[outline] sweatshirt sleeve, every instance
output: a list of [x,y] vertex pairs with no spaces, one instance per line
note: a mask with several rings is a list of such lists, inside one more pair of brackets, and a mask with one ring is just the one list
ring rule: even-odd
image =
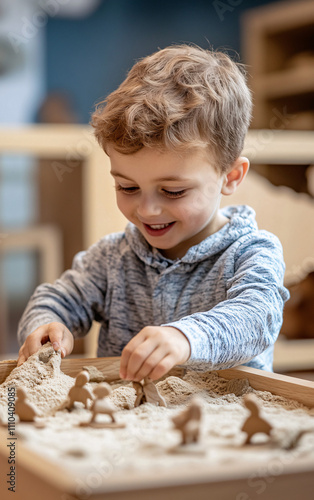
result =
[[29,301],[19,323],[18,332],[18,338],[20,345],[24,342],[27,336],[40,326],[56,321],[64,324],[71,331],[75,338],[84,336],[89,332],[93,319],[97,320],[98,312],[104,309],[104,305],[107,285],[105,259],[105,254],[100,241],[87,251],[78,253],[74,258],[72,268],[63,273],[61,277],[52,284],[45,283],[38,286]]
[[226,299],[208,311],[195,313],[168,324],[180,330],[190,342],[191,354],[188,364],[199,364],[206,363],[206,369],[222,369],[246,363],[263,352],[275,343],[281,327],[284,302],[289,298],[289,293],[283,285],[284,269],[285,271],[281,244],[276,237],[265,231],[260,231],[259,235],[239,245],[234,254],[234,276],[227,278]]

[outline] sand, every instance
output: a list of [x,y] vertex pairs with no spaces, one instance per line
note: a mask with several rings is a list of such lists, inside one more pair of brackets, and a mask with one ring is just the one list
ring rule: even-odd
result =
[[[32,356],[20,367],[15,368],[0,387],[0,415],[5,423],[7,412],[7,387],[20,386],[27,388],[28,398],[37,408],[45,427],[40,429],[30,424],[17,424],[17,437],[29,448],[75,476],[78,493],[88,496],[92,490],[122,477],[147,477],[151,474],[167,475],[193,467],[197,470],[201,468],[225,467],[238,462],[241,456],[241,464],[268,464],[274,460],[281,464],[294,462],[305,457],[314,457],[314,411],[297,402],[263,391],[254,391],[246,380],[224,380],[213,372],[189,372],[181,379],[172,375],[157,383],[158,390],[167,402],[167,408],[146,403],[134,409],[135,391],[131,384],[113,384],[110,399],[117,409],[116,420],[127,425],[123,429],[99,429],[80,427],[78,423],[90,420],[91,412],[79,403],[70,413],[66,410],[56,411],[65,401],[69,390],[74,384],[74,378],[67,376],[60,370],[61,358],[48,343],[42,349]],[[171,418],[186,407],[190,398],[197,394],[202,400],[201,440],[195,453],[177,453],[181,438],[179,431],[175,430]],[[249,414],[242,401],[243,395],[252,391],[259,399],[262,406],[262,415],[274,428],[271,439],[263,435],[256,435],[251,446],[242,446],[247,436],[240,429]],[[300,438],[295,449],[288,449],[293,439],[301,430],[310,431]],[[98,415],[98,421],[109,421],[108,415]],[[96,383],[89,383],[88,387],[92,390]]]

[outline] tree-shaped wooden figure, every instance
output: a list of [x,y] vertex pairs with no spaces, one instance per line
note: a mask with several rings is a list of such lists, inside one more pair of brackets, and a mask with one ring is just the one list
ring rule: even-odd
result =
[[141,404],[147,402],[152,404],[166,407],[167,405],[165,400],[160,394],[155,384],[149,377],[145,377],[143,382],[137,382],[133,381],[132,383],[134,388],[136,392],[136,399],[133,407],[137,407]]
[[251,413],[242,426],[241,430],[247,434],[247,438],[244,444],[250,444],[252,436],[258,433],[263,433],[269,436],[272,430],[272,426],[264,419],[260,415],[260,405],[257,397],[253,394],[246,394],[243,399],[244,403],[246,407]]
[[89,373],[86,371],[81,371],[77,376],[75,381],[75,385],[69,390],[67,403],[66,404],[66,408],[70,410],[74,407],[74,402],[79,402],[83,403],[85,408],[89,407],[88,406],[88,399],[93,400],[93,396],[89,389],[84,385],[89,382]]

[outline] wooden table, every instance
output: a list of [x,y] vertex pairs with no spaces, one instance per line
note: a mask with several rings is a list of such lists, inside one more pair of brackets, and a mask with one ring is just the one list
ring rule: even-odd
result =
[[[274,468],[270,465],[260,477],[256,477],[256,464],[241,464],[241,456],[237,463],[227,464],[222,471],[220,466],[214,466],[209,470],[201,467],[197,470],[185,469],[175,473],[163,472],[159,474],[150,473],[140,477],[133,475],[121,477],[120,481],[110,481],[100,488],[93,488],[92,494],[80,496],[75,485],[74,477],[59,467],[48,462],[45,458],[30,451],[19,440],[17,444],[17,493],[7,492],[6,475],[8,468],[7,427],[0,429],[0,490],[1,498],[13,498],[19,500],[91,500],[166,500],[174,499],[187,500],[193,498],[200,500],[249,500],[253,499],[268,500],[292,500],[302,498],[302,500],[313,500],[314,490],[314,462],[307,458],[299,458],[288,463],[280,463]],[[268,391],[272,393],[296,400],[310,407],[314,407],[314,382],[307,381],[245,367],[239,367],[216,372],[225,379],[246,378],[254,389]],[[108,380],[118,380],[119,358],[106,358],[88,359],[62,359],[61,367],[65,374],[75,377],[84,365],[92,364],[104,373]],[[0,362],[0,384],[16,365],[15,361]],[[177,368],[172,373],[178,376],[183,373],[183,369]]]

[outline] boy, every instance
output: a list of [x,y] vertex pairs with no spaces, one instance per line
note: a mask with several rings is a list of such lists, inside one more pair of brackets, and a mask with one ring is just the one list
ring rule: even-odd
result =
[[281,247],[276,237],[257,228],[253,210],[245,206],[235,207],[219,210],[220,196],[232,194],[243,180],[249,168],[249,160],[240,156],[251,115],[251,97],[242,71],[227,55],[180,44],[161,50],[135,64],[124,82],[98,108],[92,117],[96,137],[110,159],[118,206],[130,222],[124,232],[106,236],[88,250],[75,256],[72,269],[66,272],[53,284],[43,284],[36,289],[21,320],[18,335],[22,344],[18,361],[19,365],[49,339],[63,357],[72,351],[73,336],[80,337],[87,333],[94,319],[101,323],[98,345],[98,356],[121,356],[120,376],[125,379],[138,381],[148,376],[154,380],[164,375],[175,365],[187,362],[212,370],[244,364],[272,371],[273,345],[281,327],[283,303],[289,296],[283,285],[284,266]]

